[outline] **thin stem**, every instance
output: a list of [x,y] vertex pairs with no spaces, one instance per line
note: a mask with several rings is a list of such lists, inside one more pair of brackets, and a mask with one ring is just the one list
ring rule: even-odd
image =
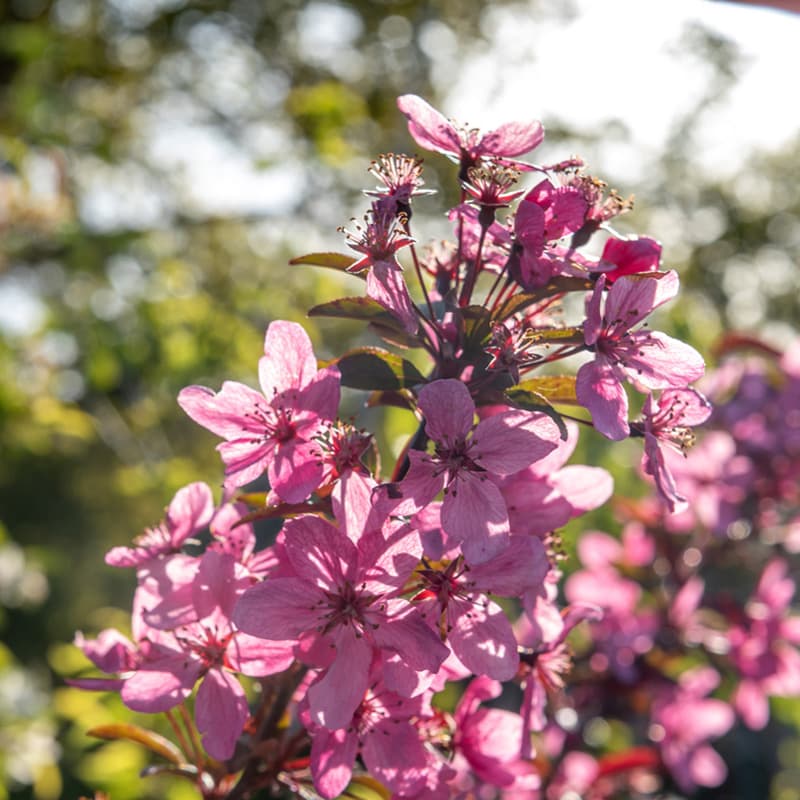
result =
[[183,730],[182,730],[175,717],[173,709],[170,709],[164,712],[167,719],[174,733],[185,756],[194,760],[196,760],[196,753],[193,752],[193,748],[191,748]]
[[481,225],[481,232],[478,243],[475,257],[470,263],[465,280],[459,298],[459,305],[463,307],[469,304],[480,269],[480,261],[483,247],[488,229],[486,225]]
[[185,704],[183,702],[179,708],[184,725],[190,735],[197,766],[199,767],[205,763],[205,759],[204,750],[201,744],[196,728]]

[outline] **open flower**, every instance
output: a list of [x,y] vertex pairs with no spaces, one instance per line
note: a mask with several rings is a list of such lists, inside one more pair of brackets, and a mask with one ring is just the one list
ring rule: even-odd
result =
[[411,465],[405,479],[388,490],[389,496],[399,493],[402,499],[391,510],[397,514],[414,514],[428,504],[444,489],[441,517],[442,527],[452,541],[460,544],[468,563],[485,562],[502,552],[508,545],[510,530],[506,503],[493,478],[515,473],[554,450],[559,439],[558,428],[548,417],[519,410],[510,410],[493,415],[474,424],[475,406],[466,386],[458,380],[447,379],[432,382],[420,389],[419,406],[426,418],[426,432],[435,445],[434,455],[412,450],[409,454]]
[[675,387],[685,387],[704,373],[704,360],[694,348],[662,333],[643,329],[631,330],[652,311],[676,295],[679,283],[677,273],[671,271],[657,277],[640,277],[622,276],[616,280],[608,293],[603,312],[601,306],[607,277],[601,275],[592,294],[587,301],[584,333],[586,345],[595,353],[593,360],[580,367],[577,376],[576,391],[579,402],[591,412],[595,428],[614,441],[629,436],[628,397],[622,384],[626,379],[642,392]]
[[227,440],[218,446],[225,466],[227,487],[239,487],[257,478],[266,470],[273,490],[287,503],[302,502],[319,485],[323,471],[318,458],[318,446],[314,440],[323,424],[336,418],[339,400],[339,372],[335,366],[319,370],[309,337],[299,324],[278,320],[269,326],[265,337],[264,354],[259,363],[259,378],[264,395],[238,382],[225,382],[218,394],[203,386],[190,386],[180,392],[178,402],[190,418]]

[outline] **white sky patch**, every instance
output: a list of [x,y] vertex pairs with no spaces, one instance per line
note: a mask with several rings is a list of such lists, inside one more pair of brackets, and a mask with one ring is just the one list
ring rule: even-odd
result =
[[507,120],[533,118],[559,120],[580,131],[593,131],[617,118],[630,129],[633,152],[613,159],[622,172],[634,174],[645,159],[659,155],[675,119],[701,97],[712,73],[711,67],[682,45],[687,27],[695,22],[740,46],[743,64],[739,79],[721,104],[702,119],[694,149],[697,162],[710,174],[733,174],[752,148],[776,149],[800,132],[800,106],[781,87],[791,86],[800,69],[800,16],[724,3],[677,0],[663,4],[633,0],[574,0],[577,16],[570,20],[556,14],[560,0],[549,0],[536,6],[496,7],[487,16],[488,49],[465,56],[458,70],[454,87],[440,86],[446,96],[443,113],[488,130]]

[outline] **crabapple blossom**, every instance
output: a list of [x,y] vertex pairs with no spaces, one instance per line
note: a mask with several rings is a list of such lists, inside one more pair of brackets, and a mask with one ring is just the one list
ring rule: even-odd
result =
[[335,418],[339,401],[339,372],[335,366],[318,370],[310,339],[300,325],[278,320],[270,325],[265,336],[264,354],[259,363],[259,377],[263,395],[238,382],[225,382],[218,394],[203,386],[191,386],[182,390],[178,399],[181,406],[192,419],[226,440],[218,448],[226,468],[226,486],[235,488],[255,480],[266,470],[273,490],[288,504],[303,501],[320,484],[322,469],[317,459],[314,439],[324,424]]
[[685,387],[704,373],[704,361],[698,352],[688,345],[659,332],[631,329],[652,311],[675,296],[678,290],[678,274],[672,270],[657,277],[623,276],[617,279],[609,290],[602,313],[601,307],[606,281],[604,274],[600,276],[591,295],[587,300],[584,333],[586,345],[594,352],[594,359],[579,368],[576,389],[579,402],[591,412],[595,427],[608,438],[618,440],[629,436],[628,401],[622,382],[627,379],[640,391]]

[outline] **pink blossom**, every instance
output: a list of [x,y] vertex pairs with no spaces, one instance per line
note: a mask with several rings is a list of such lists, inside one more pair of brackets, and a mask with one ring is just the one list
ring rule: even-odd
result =
[[390,488],[389,494],[400,493],[402,499],[393,509],[393,513],[408,514],[417,512],[444,490],[441,518],[442,527],[452,541],[459,543],[468,562],[478,564],[496,556],[508,545],[510,529],[506,504],[493,478],[515,473],[554,450],[559,439],[558,429],[549,417],[516,410],[504,411],[474,424],[475,406],[465,385],[456,379],[432,381],[419,391],[419,407],[425,416],[427,434],[436,446],[433,455],[414,450],[409,452],[411,467],[402,482]]
[[276,321],[269,326],[265,337],[264,354],[259,363],[259,377],[263,395],[239,383],[226,381],[218,394],[203,386],[191,386],[182,390],[178,399],[181,406],[192,419],[227,440],[218,446],[226,469],[226,487],[238,487],[257,479],[266,469],[273,490],[287,503],[302,502],[319,484],[322,473],[314,440],[323,423],[335,418],[339,401],[339,372],[334,366],[318,370],[311,343],[305,331],[296,323]]
[[106,555],[105,560],[110,566],[125,567],[138,567],[156,558],[179,552],[182,545],[189,537],[209,524],[214,512],[214,504],[211,490],[205,483],[197,482],[182,488],[176,493],[167,510],[166,517],[162,523],[147,530],[134,540],[134,547],[114,547]]
[[398,319],[409,333],[414,333],[418,326],[418,319],[404,279],[402,268],[395,255],[400,248],[412,244],[414,240],[403,231],[402,218],[398,216],[397,202],[393,196],[386,196],[374,202],[365,219],[365,224],[354,232],[345,231],[349,246],[362,254],[362,258],[348,267],[348,271],[357,272],[370,267],[367,277],[367,295],[385,308]]
[[788,565],[783,559],[774,558],[764,569],[754,593],[745,609],[745,621],[732,627],[728,634],[731,649],[729,656],[740,676],[740,681],[733,698],[733,705],[748,727],[757,730],[765,726],[769,718],[768,696],[797,696],[800,691],[800,617],[787,615],[795,590],[795,583],[788,575]]
[[692,389],[666,389],[656,401],[652,393],[648,395],[643,408],[643,431],[645,439],[643,465],[644,472],[653,477],[659,493],[673,513],[684,510],[687,506],[687,499],[679,492],[662,453],[662,443],[669,445],[683,454],[694,444],[695,438],[689,427],[704,423],[711,414],[711,406],[702,394]]
[[518,640],[523,648],[520,671],[523,694],[520,712],[523,723],[522,734],[520,740],[520,751],[523,758],[531,758],[533,754],[531,732],[544,730],[546,724],[545,709],[549,692],[559,692],[565,687],[565,677],[572,667],[571,655],[566,643],[567,636],[576,625],[587,619],[599,619],[603,612],[595,605],[575,604],[559,612],[555,603],[561,572],[552,568],[545,583],[545,593],[536,597],[530,609],[517,620],[515,631]]
[[[307,661],[323,670],[307,692],[313,723],[333,731],[347,725],[364,697],[371,663],[377,655],[386,660],[384,679],[391,690],[411,696],[426,688],[418,673],[435,673],[448,652],[414,607],[398,596],[422,554],[418,537],[406,528],[390,528],[386,533],[370,525],[370,508],[357,494],[356,484],[339,505],[340,529],[318,517],[304,514],[284,524],[284,564],[279,577],[270,578],[248,590],[240,601],[233,618],[241,629],[263,639],[305,641]],[[387,663],[395,653],[403,655],[404,663]]]
[[456,126],[417,95],[403,95],[397,99],[398,108],[407,117],[409,132],[420,147],[445,154],[461,164],[461,178],[465,179],[469,168],[486,158],[497,158],[506,164],[522,169],[531,169],[529,165],[511,158],[528,152],[540,144],[544,137],[542,125],[537,121],[507,123],[494,130],[482,135],[475,129],[466,130]]
[[[174,707],[189,695],[198,679],[202,679],[195,702],[195,719],[207,752],[216,759],[230,758],[249,714],[245,692],[232,672],[258,677],[285,671],[294,660],[291,644],[283,641],[264,642],[236,629],[229,619],[237,599],[250,582],[231,556],[210,551],[203,556],[193,588],[197,620],[180,626],[171,631],[158,631],[139,624],[140,659],[133,674],[125,680],[121,690],[122,701],[132,710],[153,713]],[[149,603],[148,595],[140,587],[135,605],[135,611]]]
[[717,787],[725,780],[727,769],[723,760],[707,742],[710,738],[724,735],[733,725],[734,715],[730,706],[722,701],[704,697],[718,684],[719,676],[711,667],[699,667],[682,674],[678,683],[660,690],[652,704],[650,737],[658,743],[664,763],[683,791],[691,792],[699,786]]
[[604,310],[601,314],[602,297],[607,280],[602,274],[587,302],[584,330],[585,342],[595,355],[593,360],[583,365],[578,371],[576,389],[579,402],[591,411],[595,427],[608,438],[618,440],[629,436],[628,401],[622,382],[627,379],[640,391],[686,386],[704,373],[703,358],[691,347],[662,333],[631,329],[653,310],[675,296],[678,290],[678,274],[671,271],[657,277],[620,276],[609,290]]
[[473,680],[464,692],[454,713],[455,730],[453,737],[454,758],[452,764],[459,775],[450,783],[461,791],[471,791],[480,795],[479,787],[483,784],[504,789],[520,787],[533,790],[539,786],[539,778],[532,764],[520,757],[518,744],[522,735],[523,724],[519,715],[504,710],[482,707],[481,703],[499,696],[502,688],[498,682],[485,677],[480,677]]
[[519,264],[521,284],[526,288],[535,288],[543,285],[554,275],[558,273],[570,251],[566,248],[553,245],[561,238],[582,228],[588,206],[581,192],[572,187],[556,187],[547,180],[543,180],[526,195],[518,206],[514,222],[516,239],[523,246]]
[[311,756],[311,769],[316,787],[323,797],[332,798],[341,795],[351,778],[355,758],[360,755],[370,774],[394,792],[413,795],[422,788],[430,759],[414,723],[424,712],[424,697],[405,698],[387,689],[380,680],[378,663],[373,668],[370,686],[346,726],[332,730],[317,726],[308,719],[307,724],[312,737]]
[[512,597],[539,590],[550,566],[541,541],[530,537],[516,536],[501,554],[481,564],[467,568],[459,557],[442,569],[427,566],[418,570],[424,589],[417,599],[421,609],[440,621],[442,635],[458,658],[474,675],[485,675],[498,680],[509,680],[516,674],[519,663],[516,638],[504,610],[486,594]]

